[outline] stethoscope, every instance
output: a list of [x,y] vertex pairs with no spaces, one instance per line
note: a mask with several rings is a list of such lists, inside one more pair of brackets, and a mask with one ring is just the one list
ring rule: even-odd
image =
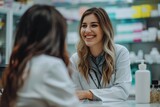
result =
[[[91,74],[89,71],[89,75],[90,76],[93,82],[97,88],[98,89],[100,89],[102,86],[101,85],[102,73],[99,69],[99,68],[95,61],[93,59],[93,62],[96,67],[96,68],[92,66],[93,67],[89,68],[89,70],[90,72],[92,70],[94,73],[96,77],[98,84],[97,84],[95,80]],[[99,74],[100,74],[100,76],[101,78],[98,78],[98,75],[96,70],[94,69],[97,69]]]
[[[91,78],[93,82],[97,88],[98,89],[102,88],[101,81],[102,77],[102,73],[99,69],[98,66],[95,61],[93,61],[96,66],[96,68],[92,66],[93,67],[89,68],[89,71],[92,70],[94,73],[96,77],[98,84],[97,84],[95,80],[91,74],[91,72],[89,72],[89,75]],[[116,80],[116,70],[115,67],[113,71],[115,72],[113,72],[114,74],[114,83]],[[99,74],[101,75],[101,78],[99,80],[97,73],[98,72],[94,69],[97,69]]]
[[[98,84],[96,82],[92,76],[90,72],[89,73],[90,76],[93,82],[98,89],[102,88],[101,87],[101,82],[100,81],[102,80],[99,80],[96,72],[93,68],[92,70],[93,70],[97,80]],[[89,70],[90,70],[90,69],[89,68]]]

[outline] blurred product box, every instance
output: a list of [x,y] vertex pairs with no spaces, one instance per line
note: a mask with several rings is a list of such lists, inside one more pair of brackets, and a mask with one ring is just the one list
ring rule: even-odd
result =
[[116,26],[116,30],[118,33],[129,32],[131,33],[136,32],[141,32],[143,29],[143,25],[144,27],[143,23],[139,22],[134,22],[136,23],[129,23],[117,24]]
[[124,7],[126,8],[121,8],[117,9],[116,14],[116,19],[128,19],[132,18],[133,10],[129,7]]
[[150,17],[151,16],[151,12],[153,9],[154,8],[150,5],[146,4],[142,5],[141,4],[142,12],[142,17]]
[[132,18],[140,18],[151,17],[151,11],[154,10],[154,6],[147,4],[143,4],[145,5],[139,5],[131,6],[131,7],[134,11],[133,15],[132,13]]
[[132,15],[132,18],[141,18],[142,16],[142,12],[141,5],[136,5],[138,6],[131,6],[132,10],[134,11]]

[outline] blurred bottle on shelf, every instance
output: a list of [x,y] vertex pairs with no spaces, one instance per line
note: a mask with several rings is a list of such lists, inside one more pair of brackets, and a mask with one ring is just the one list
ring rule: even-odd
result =
[[139,69],[139,70],[136,71],[135,78],[135,97],[136,103],[149,103],[150,101],[150,79],[151,81],[150,73],[151,72],[146,69],[146,64],[144,64],[144,60],[141,60],[141,64],[138,65]]

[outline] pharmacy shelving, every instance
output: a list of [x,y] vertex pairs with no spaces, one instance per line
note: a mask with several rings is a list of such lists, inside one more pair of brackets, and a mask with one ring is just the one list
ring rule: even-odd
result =
[[0,66],[4,66],[8,63],[10,54],[11,53],[11,49],[12,33],[12,26],[9,24],[11,24],[13,20],[12,19],[12,13],[9,9],[1,8],[0,9],[0,15],[1,23],[3,23],[2,27],[1,25],[0,34]]
[[[93,2],[92,3],[86,2],[88,3],[82,1],[74,3],[68,3],[70,2],[64,3],[56,3],[54,4],[57,8],[61,10],[62,8],[62,15],[64,12],[64,16],[69,15],[67,16],[68,22],[68,33],[67,37],[69,38],[73,37],[73,33],[75,36],[75,38],[78,37],[78,29],[80,16],[76,17],[80,14],[74,14],[74,12],[79,13],[80,9],[82,8],[93,7],[95,7],[93,6],[105,8],[108,13],[111,19],[115,33],[115,38],[117,38],[117,35],[121,34],[124,36],[126,33],[128,37],[124,37],[121,41],[116,41],[115,39],[115,42],[123,45],[127,47],[130,52],[134,51],[137,55],[138,50],[143,50],[144,54],[149,54],[149,53],[153,47],[156,47],[160,52],[160,39],[156,38],[158,37],[157,33],[154,39],[148,32],[149,29],[155,28],[160,31],[160,14],[158,15],[156,13],[160,11],[158,8],[158,4],[160,4],[160,0],[112,0],[114,1],[108,0],[104,0],[100,2],[97,1],[99,0],[89,0]],[[124,8],[128,9],[132,8],[133,9],[138,13],[140,8],[139,6],[143,6],[148,9],[148,8],[154,10],[154,12],[152,12],[152,16],[147,14],[152,11],[150,11],[146,10],[147,12],[141,16],[135,15],[137,16],[132,17],[128,12],[124,15],[122,14],[124,10],[123,11]],[[141,25],[141,26],[137,31],[136,33],[131,31],[127,32],[119,32],[117,31],[117,27],[118,25],[122,26],[122,30],[123,29],[125,24],[128,24],[129,27],[134,27],[133,24]],[[149,68],[152,72],[152,75],[154,79],[160,79],[160,75],[158,78],[157,75],[159,75],[159,69],[156,67],[160,65],[156,63],[152,63],[154,64],[149,64]],[[68,49],[71,56],[75,51],[76,53],[76,41],[68,41]],[[149,35],[141,39],[142,32],[140,31],[144,31],[148,33]],[[137,66],[137,64],[131,64],[132,69],[134,69],[135,65]],[[134,36],[137,38],[133,38],[128,40],[125,38],[131,38],[129,37]],[[117,16],[112,12],[119,12]],[[71,15],[68,13],[72,13],[73,15]],[[125,11],[129,11],[130,10],[125,10]],[[143,16],[143,15],[147,15],[148,16]],[[140,26],[135,27],[136,28]],[[108,9],[110,8],[111,10]],[[71,17],[68,16],[73,16]]]

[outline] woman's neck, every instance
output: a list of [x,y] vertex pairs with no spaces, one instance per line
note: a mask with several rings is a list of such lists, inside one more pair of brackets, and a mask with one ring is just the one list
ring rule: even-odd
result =
[[90,47],[90,51],[93,56],[96,57],[100,55],[102,53],[103,49],[102,47],[92,47],[94,48]]

